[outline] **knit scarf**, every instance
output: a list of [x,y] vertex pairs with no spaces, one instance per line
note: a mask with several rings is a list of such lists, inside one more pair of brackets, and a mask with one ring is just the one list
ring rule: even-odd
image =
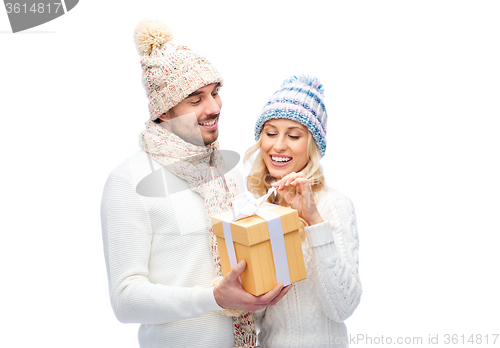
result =
[[[216,238],[212,228],[210,217],[231,209],[234,198],[239,192],[235,180],[229,174],[225,174],[225,169],[223,159],[219,151],[219,145],[217,141],[205,146],[194,145],[185,141],[178,136],[152,121],[147,121],[146,130],[141,133],[139,144],[149,155],[168,170],[189,184],[190,189],[198,193],[204,200],[205,213],[209,229],[210,246],[217,277],[222,275],[221,266]],[[255,347],[256,343],[255,322],[252,313],[247,312],[239,316],[233,318],[233,331],[235,339],[235,347]]]

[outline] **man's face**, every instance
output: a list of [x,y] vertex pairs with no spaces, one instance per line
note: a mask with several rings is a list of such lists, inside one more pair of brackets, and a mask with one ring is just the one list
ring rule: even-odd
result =
[[162,122],[161,125],[187,142],[197,145],[207,145],[215,141],[218,137],[218,124],[220,111],[222,104],[219,94],[220,85],[217,83],[213,83],[197,90],[171,109],[166,113],[159,117]]

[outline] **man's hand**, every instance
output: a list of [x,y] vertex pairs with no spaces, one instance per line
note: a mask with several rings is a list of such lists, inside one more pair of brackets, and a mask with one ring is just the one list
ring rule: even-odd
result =
[[238,279],[246,267],[246,263],[243,259],[235,266],[231,270],[214,290],[214,297],[219,306],[225,309],[232,309],[243,310],[253,312],[259,309],[276,304],[290,289],[291,285],[283,287],[283,284],[279,284],[272,290],[267,293],[260,296],[255,296],[245,291],[239,282]]

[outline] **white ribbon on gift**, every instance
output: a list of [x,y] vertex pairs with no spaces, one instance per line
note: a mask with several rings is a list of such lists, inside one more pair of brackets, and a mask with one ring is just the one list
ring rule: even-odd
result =
[[266,220],[268,228],[276,274],[277,283],[281,283],[285,286],[291,284],[283,230],[280,216],[267,210],[278,207],[276,204],[270,204],[262,207],[258,207],[273,193],[276,193],[276,189],[271,187],[267,194],[255,199],[250,192],[245,192],[237,196],[233,202],[233,218],[227,218],[222,221],[225,240],[230,263],[232,269],[237,263],[230,225],[231,222],[248,216],[257,215]]

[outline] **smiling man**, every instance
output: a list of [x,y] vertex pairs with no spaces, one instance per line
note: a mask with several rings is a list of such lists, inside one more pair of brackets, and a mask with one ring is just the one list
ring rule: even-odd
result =
[[[148,99],[150,119],[141,135],[140,142],[141,149],[112,171],[105,185],[101,205],[101,221],[111,303],[116,316],[123,323],[141,323],[138,336],[140,346],[153,348],[182,347],[254,347],[256,342],[253,314],[248,312],[276,304],[289,290],[281,284],[267,294],[257,297],[245,292],[237,279],[246,267],[244,261],[237,265],[220,281],[220,262],[216,240],[210,225],[210,216],[229,210],[233,199],[244,185],[240,174],[234,170],[225,174],[224,163],[218,150],[218,126],[222,104],[219,93],[223,81],[217,70],[205,59],[184,46],[171,43],[172,35],[166,26],[156,21],[146,21],[139,24],[134,32],[136,44],[140,54],[144,85]],[[161,174],[158,187],[139,188],[144,179],[150,177],[153,172]],[[168,190],[169,185],[175,185],[180,181],[190,189],[184,190]],[[170,194],[156,194],[166,187]],[[226,311],[235,317],[225,316]]]
[[[220,82],[210,84],[199,89],[192,93],[178,104],[168,110],[168,112],[158,117],[154,122],[161,123],[164,128],[175,134],[187,142],[197,145],[208,145],[214,142],[218,137],[218,121],[222,104],[219,94],[221,86]],[[195,117],[188,117],[191,115]]]

